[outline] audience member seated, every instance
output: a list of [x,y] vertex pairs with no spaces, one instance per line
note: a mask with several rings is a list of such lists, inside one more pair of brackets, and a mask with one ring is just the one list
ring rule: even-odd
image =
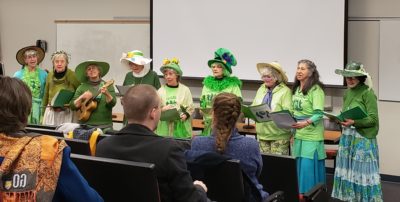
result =
[[207,188],[201,181],[197,181],[193,182],[186,165],[182,147],[178,145],[174,139],[166,138],[157,135],[153,132],[158,124],[161,112],[160,104],[161,100],[155,88],[146,84],[140,84],[131,87],[121,100],[123,107],[125,116],[128,121],[128,125],[119,131],[116,135],[105,138],[98,143],[96,152],[96,156],[140,162],[152,163],[155,164],[155,171],[158,179],[161,201],[166,202],[173,201],[177,202],[198,201],[209,201],[206,194]]
[[32,96],[29,87],[20,80],[8,77],[0,77],[0,120],[0,160],[1,164],[0,169],[0,201],[103,201],[96,191],[91,188],[70,159],[70,149],[65,142],[49,136],[36,134],[28,134],[23,131],[27,123],[32,105]]
[[257,188],[260,193],[262,200],[266,199],[268,197],[268,193],[264,191],[262,186],[257,179],[261,172],[262,168],[262,160],[258,143],[255,139],[240,135],[236,127],[236,123],[241,112],[241,105],[240,98],[233,94],[229,93],[221,93],[215,97],[212,108],[213,112],[212,132],[210,136],[196,137],[192,140],[192,145],[191,150],[186,153],[187,158],[196,158],[194,156],[204,153],[201,151],[212,151],[231,157],[231,158],[240,160],[240,164],[245,174],[247,175]]

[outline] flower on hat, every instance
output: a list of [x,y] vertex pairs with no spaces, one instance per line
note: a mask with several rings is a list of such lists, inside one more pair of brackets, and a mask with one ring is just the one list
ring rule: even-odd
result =
[[161,64],[163,64],[160,69],[161,72],[164,72],[166,68],[174,70],[178,75],[182,76],[182,70],[180,69],[179,62],[180,62],[179,59],[174,57],[170,60],[167,58],[163,59],[163,63]]

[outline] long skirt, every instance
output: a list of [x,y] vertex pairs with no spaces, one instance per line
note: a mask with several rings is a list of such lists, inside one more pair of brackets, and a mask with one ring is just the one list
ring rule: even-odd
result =
[[55,111],[50,107],[46,107],[43,118],[43,120],[42,124],[45,125],[52,125],[57,126],[64,123],[70,123],[74,122],[74,112],[68,108],[62,111]]
[[364,202],[370,202],[383,201],[382,194],[379,171],[379,164],[378,147],[376,139],[369,139],[364,137],[357,132],[354,127],[349,128],[344,128],[343,133],[340,139],[339,147],[336,159],[336,167],[334,177],[334,182],[332,194],[332,197],[345,201]]
[[311,159],[302,157],[296,157],[297,167],[297,172],[299,184],[299,193],[303,194],[310,190],[315,186],[320,183],[321,183],[325,184],[326,182],[325,159],[318,160],[318,155],[316,151],[313,158],[315,159]]

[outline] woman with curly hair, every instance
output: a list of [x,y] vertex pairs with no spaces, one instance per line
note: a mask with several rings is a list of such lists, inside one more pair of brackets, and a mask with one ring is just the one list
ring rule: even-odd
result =
[[259,196],[263,199],[267,198],[268,193],[263,190],[263,186],[258,181],[258,177],[261,173],[263,164],[258,143],[256,139],[240,135],[236,127],[236,123],[241,112],[241,102],[239,97],[231,93],[221,93],[215,97],[212,108],[213,121],[212,122],[212,131],[211,136],[203,137],[200,136],[193,138],[192,142],[191,151],[193,155],[198,155],[205,154],[201,152],[215,152],[231,158],[240,160],[240,165],[242,169],[259,192]]

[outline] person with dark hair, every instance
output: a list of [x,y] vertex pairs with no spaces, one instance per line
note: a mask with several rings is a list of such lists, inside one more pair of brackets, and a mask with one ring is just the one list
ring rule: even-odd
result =
[[68,90],[74,92],[80,84],[75,75],[74,71],[68,68],[69,60],[70,60],[69,55],[64,51],[57,51],[52,54],[51,59],[53,66],[53,71],[49,73],[49,74],[46,80],[45,91],[42,102],[42,106],[45,110],[43,112],[44,114],[42,123],[45,125],[53,125],[57,126],[63,123],[69,123],[73,121],[74,114],[72,110],[68,107],[53,107],[51,104],[54,97],[63,89]]
[[[288,79],[280,64],[276,62],[269,63],[257,63],[257,69],[261,76],[263,82],[260,86],[253,101],[252,105],[267,104],[272,111],[291,110],[292,108],[292,94],[290,89],[288,88],[287,83]],[[260,145],[260,149],[263,153],[267,153],[285,155],[289,155],[289,149],[291,134],[290,130],[280,128],[272,121],[267,121],[269,122],[256,123],[257,138]]]
[[323,119],[324,101],[325,95],[323,89],[323,85],[319,79],[319,74],[316,65],[311,60],[300,60],[297,65],[297,69],[292,90],[293,94],[293,114],[297,121],[292,127],[295,129],[294,142],[292,154],[296,159],[297,163],[297,169],[299,180],[299,192],[302,194],[308,191],[319,183],[326,183],[325,170],[325,161],[326,155],[324,145],[324,128]]
[[153,86],[146,84],[140,84],[132,87],[128,90],[121,100],[128,125],[122,129],[115,135],[102,140],[97,144],[96,156],[141,162],[151,163],[155,164],[155,171],[158,181],[161,199],[162,202],[168,202],[172,201],[179,202],[194,201],[192,202],[209,201],[206,194],[207,188],[201,181],[193,182],[186,165],[186,161],[184,157],[183,149],[173,138],[165,138],[157,135],[153,132],[156,128],[160,119],[161,109],[161,100],[156,90]]
[[171,60],[167,59],[163,59],[163,64],[160,69],[164,76],[166,84],[161,86],[161,87],[158,91],[162,101],[161,105],[162,107],[162,112],[176,108],[180,115],[179,119],[173,120],[168,120],[160,121],[157,128],[156,133],[162,136],[167,136],[176,138],[189,139],[192,137],[192,131],[191,116],[194,110],[192,95],[189,88],[185,84],[180,83],[180,79],[183,74],[179,64],[179,60],[176,58],[172,58]]
[[35,134],[28,134],[24,132],[32,106],[32,95],[28,86],[18,79],[7,77],[0,77],[0,120],[0,184],[0,201],[103,201],[96,191],[91,188],[70,159],[70,154],[71,150],[63,140],[59,140],[50,136]]
[[211,116],[210,109],[212,106],[212,101],[214,97],[220,93],[224,92],[233,93],[242,99],[241,88],[242,84],[241,80],[237,77],[232,75],[232,67],[237,65],[237,61],[231,51],[225,48],[218,48],[214,53],[214,58],[208,61],[208,66],[212,71],[212,75],[204,78],[202,91],[200,99],[200,108],[203,113],[204,128],[201,134],[204,136],[207,136],[211,134],[212,127],[211,124]]
[[377,98],[372,88],[371,76],[366,72],[362,64],[358,62],[351,62],[346,65],[345,70],[337,69],[335,73],[344,76],[348,87],[343,96],[343,104],[342,109],[347,110],[355,107],[359,107],[368,115],[365,118],[356,120],[351,119],[347,119],[341,123],[343,128],[336,159],[337,164],[335,170],[332,197],[345,201],[383,201],[379,170],[379,154],[376,136],[378,135],[379,127],[379,120],[378,113]]
[[263,165],[258,142],[253,138],[240,135],[236,127],[236,123],[241,112],[241,99],[232,93],[219,93],[214,99],[212,107],[212,132],[210,136],[198,136],[193,138],[191,149],[187,154],[187,159],[194,159],[196,155],[202,155],[202,152],[214,152],[236,159],[240,160],[240,165],[244,172],[250,179],[258,191],[262,200],[268,197],[268,193],[263,190],[263,186],[258,181],[258,177],[262,170]]
[[34,46],[29,46],[21,49],[17,52],[16,57],[18,63],[22,65],[22,69],[16,72],[13,76],[24,81],[30,89],[32,93],[32,107],[31,112],[28,119],[28,123],[35,124],[40,124],[41,119],[42,115],[42,99],[44,95],[47,73],[46,71],[39,67],[39,65],[43,60],[45,56],[45,52],[42,48]]

